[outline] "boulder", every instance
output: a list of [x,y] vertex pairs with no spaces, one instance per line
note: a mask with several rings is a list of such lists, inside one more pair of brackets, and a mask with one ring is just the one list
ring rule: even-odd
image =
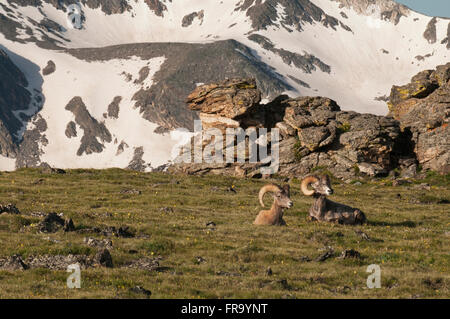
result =
[[298,134],[302,146],[307,148],[309,151],[313,152],[322,147],[329,145],[333,142],[336,137],[336,131],[334,126],[327,127],[325,126],[320,126],[316,127],[310,127],[299,130]]
[[57,231],[65,226],[65,220],[57,214],[55,213],[50,213],[40,222],[39,226],[39,230],[44,233],[52,233],[57,232]]
[[240,123],[238,121],[225,117],[218,116],[213,114],[201,113],[200,112],[199,117],[202,122],[202,128],[203,130],[207,130],[213,128],[219,129],[223,132],[225,132],[227,128],[238,128],[240,127]]
[[13,204],[8,204],[6,205],[0,205],[0,214],[5,213],[17,215],[21,213],[20,212],[18,208]]
[[255,79],[228,79],[223,82],[204,85],[198,87],[188,96],[187,101],[191,110],[197,110],[207,114],[212,114],[230,119],[234,119],[245,114],[253,107],[258,106],[261,99],[261,93],[257,88]]
[[318,126],[326,126],[330,120],[334,119],[336,115],[336,112],[340,111],[340,107],[336,103],[336,102],[330,99],[322,97],[302,97],[294,99],[289,99],[281,102],[281,104],[285,106],[285,111],[284,122],[285,122],[297,130],[315,125]]
[[111,240],[109,239],[105,239],[101,240],[89,237],[88,238],[84,238],[84,243],[91,247],[100,248],[104,248],[111,249],[113,248],[113,244]]
[[357,166],[360,172],[373,177],[376,176],[384,174],[386,174],[386,171],[379,165],[367,163],[358,163]]
[[65,220],[59,215],[55,213],[49,213],[39,224],[39,231],[43,233],[54,233],[60,230],[61,228],[65,232],[70,232],[75,231],[75,227],[72,219],[69,219]]
[[94,258],[94,264],[100,265],[109,268],[113,268],[113,263],[111,255],[108,249],[104,248],[101,248],[97,253]]

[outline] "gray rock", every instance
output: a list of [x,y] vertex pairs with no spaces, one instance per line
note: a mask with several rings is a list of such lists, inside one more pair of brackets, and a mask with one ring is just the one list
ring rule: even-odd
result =
[[397,25],[402,17],[407,17],[410,13],[410,9],[407,7],[394,1],[378,0],[363,1],[359,0],[331,0],[341,3],[341,7],[350,8],[354,10],[359,14],[364,15],[369,15],[373,14],[371,5],[379,9],[381,14],[379,18],[390,22]]
[[182,27],[186,27],[185,28],[190,26],[195,18],[198,18],[202,24],[204,16],[204,12],[202,9],[201,11],[195,12],[193,12],[183,17],[182,22]]
[[76,137],[77,136],[76,123],[72,121],[70,121],[67,125],[66,127],[65,134],[68,138]]
[[386,174],[387,172],[379,165],[367,163],[358,163],[357,165],[359,169],[360,172],[373,177],[382,174]]
[[417,164],[414,163],[414,164],[408,166],[402,169],[400,176],[400,177],[405,178],[413,178],[417,175],[417,171],[418,167]]
[[65,220],[55,213],[49,213],[44,219],[44,220],[39,223],[39,230],[44,233],[52,233],[56,232],[65,226]]
[[284,140],[280,142],[279,146],[279,150],[280,164],[285,165],[283,164],[288,164],[293,163],[296,161],[295,148],[295,146],[298,142],[297,138],[293,137]]
[[0,269],[3,270],[13,271],[18,270],[25,270],[29,268],[28,265],[27,266],[19,255],[13,255],[15,256],[8,257],[5,259],[0,259]]
[[[312,73],[312,71],[316,71],[317,68],[324,72],[331,73],[331,67],[322,61],[318,58],[312,55],[307,53],[301,54],[283,49],[276,48],[269,38],[263,36],[259,34],[254,33],[247,38],[261,45],[265,49],[270,51],[278,55],[282,58],[283,62],[289,65],[293,65],[302,70],[306,73]],[[301,85],[305,86],[305,83],[301,83]]]
[[127,167],[127,169],[135,171],[144,172],[150,165],[146,163],[143,159],[144,154],[144,150],[143,147],[138,147],[134,149],[134,154],[133,158]]
[[450,145],[447,140],[450,135],[449,117],[450,113],[450,62],[445,65],[440,65],[434,70],[428,70],[421,72],[413,77],[410,83],[402,86],[395,86],[392,88],[389,105],[390,109],[390,114],[394,116],[400,123],[402,130],[410,133],[411,144],[414,148],[414,152],[418,162],[425,170],[430,169],[445,174],[450,173]]
[[431,44],[436,42],[436,25],[437,21],[436,17],[433,17],[429,22],[427,25],[426,29],[423,34],[423,37]]
[[284,140],[290,137],[296,136],[296,130],[289,125],[284,122],[278,122],[274,127],[280,130],[280,133]]
[[121,100],[122,102],[122,97],[118,96],[117,95],[109,105],[108,108],[108,112],[107,114],[109,118],[112,118],[117,119],[119,116],[119,107]]
[[93,266],[92,260],[89,256],[83,255],[74,255],[70,254],[66,256],[60,255],[49,255],[31,256],[27,258],[25,262],[31,269],[38,268],[45,268],[53,270],[67,270],[68,265],[76,264],[80,265],[81,269],[85,269]]
[[112,249],[113,248],[113,244],[111,240],[109,239],[104,239],[100,240],[93,238],[88,237],[83,240],[85,244],[91,247],[100,248]]
[[71,218],[66,220],[65,220],[63,228],[64,232],[71,232],[75,231],[75,226],[72,219]]
[[231,79],[220,83],[215,83],[198,87],[188,96],[187,101],[189,104],[189,108],[193,110],[199,110],[204,113],[216,115],[230,119],[234,119],[245,114],[250,109],[258,105],[261,100],[261,92],[257,88],[255,79]]
[[50,59],[47,63],[46,67],[44,68],[42,72],[44,76],[50,75],[56,71],[56,64],[51,60]]
[[357,251],[353,249],[349,249],[342,251],[342,252],[339,258],[342,259],[348,259],[350,258],[361,259],[361,254]]
[[128,268],[139,269],[150,271],[156,271],[160,266],[160,262],[162,258],[159,257],[155,258],[150,258],[147,257],[139,259],[133,261],[124,267]]
[[304,128],[299,131],[299,135],[300,141],[302,146],[308,149],[309,151],[313,152],[320,148],[331,144],[336,136],[336,134],[333,134],[328,127],[318,126],[320,127],[310,127]]
[[75,97],[66,105],[65,109],[72,112],[75,117],[75,121],[82,129],[84,133],[81,139],[81,144],[77,152],[78,157],[84,154],[101,153],[103,150],[105,146],[98,141],[110,143],[112,140],[111,134],[104,124],[99,122],[94,118],[90,114],[82,100],[81,97]]
[[5,205],[0,205],[0,214],[5,213],[12,214],[16,215],[21,214],[21,213],[17,207],[13,204],[9,204]]
[[130,291],[137,294],[143,294],[147,296],[148,297],[150,297],[152,293],[151,292],[151,291],[144,288],[140,286],[136,286],[132,288],[131,287]]
[[113,263],[111,255],[108,249],[104,248],[101,248],[97,253],[94,258],[94,263],[95,263],[108,268],[113,268]]

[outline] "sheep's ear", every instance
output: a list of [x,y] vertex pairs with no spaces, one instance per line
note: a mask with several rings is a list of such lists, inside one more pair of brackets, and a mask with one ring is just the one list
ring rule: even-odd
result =
[[287,193],[288,196],[290,196],[290,186],[291,185],[287,184],[283,186],[283,190]]

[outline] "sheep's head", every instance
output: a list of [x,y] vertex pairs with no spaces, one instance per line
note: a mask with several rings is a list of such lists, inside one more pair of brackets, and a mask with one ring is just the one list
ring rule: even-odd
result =
[[287,184],[282,187],[279,186],[274,184],[268,184],[261,188],[260,192],[259,193],[259,200],[262,207],[264,207],[263,198],[266,193],[269,192],[273,193],[274,201],[279,207],[286,208],[290,208],[293,206],[293,202],[290,198],[290,188],[288,184]]
[[[326,195],[332,195],[334,192],[331,186],[331,182],[329,176],[327,175],[324,175],[320,176],[310,176],[305,178],[302,182],[301,189],[303,193],[307,196],[311,196],[315,194]],[[309,185],[312,189],[308,189]]]

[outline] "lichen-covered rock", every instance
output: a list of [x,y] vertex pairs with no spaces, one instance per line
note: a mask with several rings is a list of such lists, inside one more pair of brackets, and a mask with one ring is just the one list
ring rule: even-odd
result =
[[390,118],[368,114],[361,114],[353,112],[341,112],[336,118],[339,124],[338,129],[341,133],[339,137],[339,144],[345,147],[339,148],[335,152],[346,157],[356,164],[365,162],[380,165],[383,170],[389,171],[393,165],[391,154],[394,148],[395,142],[399,136],[400,130],[396,121]]
[[75,264],[79,264],[81,269],[91,268],[93,264],[92,257],[85,255],[74,255],[70,254],[66,256],[62,255],[48,255],[30,256],[26,259],[25,263],[30,269],[37,268],[45,268],[53,270],[66,270],[69,265]]
[[216,83],[199,86],[188,96],[187,103],[189,103],[189,108],[193,110],[198,110],[203,113],[212,114],[230,119],[234,119],[245,114],[251,108],[259,105],[261,98],[261,93],[257,88],[255,79],[230,79],[220,83]]
[[403,131],[411,132],[414,149],[418,162],[423,168],[437,171],[446,174],[450,173],[450,130],[449,126],[450,106],[450,62],[437,67],[436,70],[429,70],[421,72],[412,78],[410,83],[400,87],[395,86],[392,88],[389,106],[391,114],[398,120]]
[[330,99],[321,97],[302,97],[294,99],[290,99],[280,102],[285,108],[285,112],[284,121],[297,130],[315,125],[317,126],[322,125],[326,125],[330,120],[334,119],[337,111],[341,111],[336,102]]
[[324,146],[331,144],[336,136],[335,134],[335,130],[332,132],[328,127],[322,126],[312,127],[305,128],[299,131],[299,135],[300,141],[302,146],[305,147],[312,152]]
[[419,73],[412,78],[410,83],[402,86],[393,86],[389,100],[388,105],[392,115],[396,118],[398,118],[405,114],[423,98],[426,97],[436,90],[439,86],[437,79],[439,77],[430,70],[426,70]]
[[227,128],[236,128],[240,127],[240,123],[238,121],[225,117],[215,115],[213,114],[201,113],[200,112],[199,117],[202,122],[202,128],[203,130],[207,130],[211,128],[216,128],[224,132],[225,132]]

